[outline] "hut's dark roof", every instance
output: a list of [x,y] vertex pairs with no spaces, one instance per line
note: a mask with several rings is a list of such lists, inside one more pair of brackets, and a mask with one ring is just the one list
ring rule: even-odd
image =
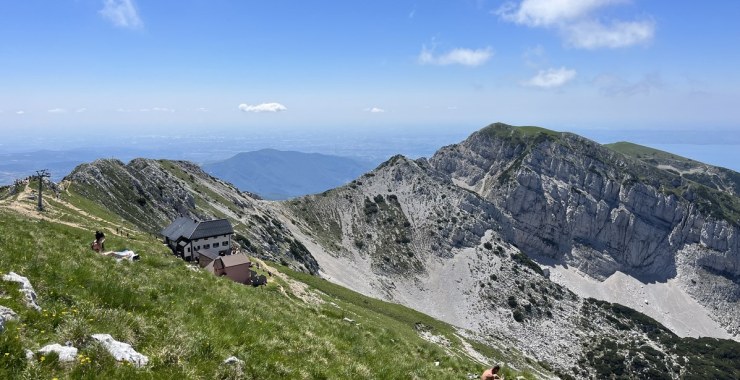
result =
[[206,221],[197,221],[187,217],[180,217],[174,221],[162,231],[162,235],[166,236],[171,240],[175,241],[183,237],[192,240],[221,235],[234,234],[233,227],[227,219],[221,219]]

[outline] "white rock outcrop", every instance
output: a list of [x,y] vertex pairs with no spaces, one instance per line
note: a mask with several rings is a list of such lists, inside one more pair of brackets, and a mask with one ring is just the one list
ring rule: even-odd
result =
[[125,361],[131,363],[137,367],[143,367],[148,363],[149,359],[148,357],[135,351],[131,345],[126,343],[115,340],[110,334],[93,334],[92,338],[100,342],[109,353],[118,361]]
[[234,364],[239,365],[244,364],[244,361],[234,356],[231,356],[224,360],[223,364]]
[[7,274],[2,276],[4,281],[16,282],[21,285],[21,292],[25,294],[26,302],[27,306],[41,312],[41,308],[37,302],[37,295],[33,287],[28,279],[11,271]]
[[0,306],[0,331],[4,331],[4,325],[6,321],[17,320],[18,318],[17,314],[11,309],[7,307],[3,306]]
[[78,353],[78,349],[74,347],[70,346],[65,346],[58,344],[52,344],[43,347],[37,351],[39,354],[46,355],[52,352],[58,353],[57,354],[60,362],[71,362],[75,360]]

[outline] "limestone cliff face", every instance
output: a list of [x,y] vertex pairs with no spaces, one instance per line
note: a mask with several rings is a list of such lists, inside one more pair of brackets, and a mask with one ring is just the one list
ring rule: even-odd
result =
[[[531,254],[568,259],[573,250],[583,246],[606,254],[613,259],[612,264],[590,268],[589,273],[597,277],[607,276],[617,270],[670,276],[675,274],[673,254],[687,244],[699,243],[717,254],[701,261],[715,270],[740,276],[737,220],[721,219],[701,211],[699,206],[690,200],[695,192],[687,180],[636,161],[576,135],[534,132],[532,137],[508,126],[495,125],[474,134],[463,143],[443,148],[430,159],[432,166],[450,175],[455,181],[475,191],[504,210],[512,222],[515,241],[522,249]],[[684,194],[678,195],[674,192],[683,188]]]
[[[740,223],[736,197],[701,185],[675,174],[621,154],[579,136],[532,128],[516,128],[501,124],[494,124],[474,134],[462,143],[442,148],[429,161],[431,166],[448,175],[459,185],[473,190],[500,208],[511,226],[510,234],[518,247],[531,256],[548,257],[573,266],[598,279],[604,279],[618,270],[648,280],[664,280],[688,271],[678,266],[689,266],[729,280],[737,290],[740,276]],[[677,261],[677,253],[688,246],[697,246],[701,250],[691,250],[693,258]],[[737,305],[737,291],[728,293],[725,302]],[[725,327],[738,332],[738,316]],[[699,302],[716,307],[714,302],[700,297]]]

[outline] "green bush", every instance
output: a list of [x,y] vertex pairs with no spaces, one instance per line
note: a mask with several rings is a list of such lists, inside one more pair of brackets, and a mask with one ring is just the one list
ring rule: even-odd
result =
[[513,313],[513,319],[518,322],[520,323],[523,322],[524,318],[524,316],[522,312],[518,309],[515,309]]

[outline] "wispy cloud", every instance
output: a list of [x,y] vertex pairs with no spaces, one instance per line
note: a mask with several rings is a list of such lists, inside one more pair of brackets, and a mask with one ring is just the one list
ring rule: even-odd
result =
[[524,85],[546,89],[556,88],[562,86],[576,77],[576,71],[571,69],[567,69],[564,67],[559,68],[552,68],[545,70],[540,70],[538,74],[523,83]]
[[87,109],[83,107],[84,108],[79,108],[74,111],[77,113],[83,113],[87,111]]
[[605,47],[608,48],[616,48],[627,47],[646,42],[652,39],[656,27],[652,21],[634,21],[628,22],[614,21],[607,25],[597,21],[593,20],[573,24],[565,27],[564,34],[567,44],[576,48],[593,49]]
[[171,113],[175,112],[175,110],[170,108],[162,107],[154,107],[150,108],[143,108],[139,109],[139,112],[160,112]]
[[65,113],[68,111],[64,108],[52,108],[54,109],[50,109],[46,112],[53,113]]
[[279,112],[286,111],[287,107],[279,103],[275,102],[269,103],[263,103],[255,105],[239,104],[238,108],[243,112],[256,112],[254,113],[269,112],[274,113]]
[[567,45],[577,48],[589,49],[606,48],[621,48],[649,42],[655,34],[655,23],[651,20],[628,21],[614,20],[607,22],[602,21],[598,16],[599,11],[605,7],[627,3],[627,0],[522,0],[517,2],[508,2],[494,12],[502,19],[514,23],[531,27],[541,27],[555,29],[562,35]]
[[645,75],[640,79],[636,81],[630,81],[615,75],[605,74],[597,76],[593,82],[603,95],[610,96],[623,96],[646,95],[650,94],[653,90],[658,90],[665,87],[665,84],[661,77],[658,73],[650,73]]
[[418,57],[418,61],[420,64],[445,65],[450,65],[457,64],[472,67],[480,66],[488,61],[493,55],[493,50],[489,47],[478,49],[457,48],[443,54],[435,55],[433,49],[429,49],[425,46],[422,46],[422,49]]
[[207,112],[209,111],[208,108],[202,107],[198,108],[197,107],[196,111],[201,112]]
[[21,115],[25,114],[25,111],[24,110],[18,110],[15,112],[17,115]]
[[370,108],[366,108],[365,111],[372,113],[384,113],[386,112],[385,109],[384,109],[377,107],[372,107]]
[[133,0],[103,0],[103,7],[98,13],[117,27],[132,29],[138,29],[143,27],[143,23],[138,13],[137,9]]

